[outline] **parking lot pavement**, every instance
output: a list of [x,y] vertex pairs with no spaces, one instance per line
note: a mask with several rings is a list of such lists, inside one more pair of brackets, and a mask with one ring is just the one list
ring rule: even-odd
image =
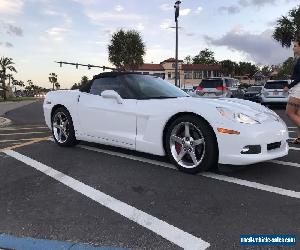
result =
[[[43,124],[28,126],[28,131],[44,133],[7,135],[13,131],[25,131],[27,126],[12,126],[1,132],[8,138],[20,138],[31,139],[27,145],[23,140],[15,146],[6,142],[0,148],[9,147],[10,151],[0,152],[0,233],[37,238],[89,243],[100,246],[123,247],[133,249],[177,249],[186,247],[186,242],[192,242],[199,245],[199,249],[205,249],[209,243],[212,249],[246,249],[240,247],[239,238],[241,234],[291,234],[296,235],[299,247],[300,229],[300,168],[299,145],[293,145],[288,156],[272,161],[241,167],[221,165],[219,173],[202,173],[198,175],[190,175],[177,171],[165,158],[116,148],[86,143],[73,148],[61,148],[51,141],[46,139],[51,133],[44,128],[37,128]],[[291,137],[296,129],[289,123]],[[34,137],[44,138],[41,142]]]

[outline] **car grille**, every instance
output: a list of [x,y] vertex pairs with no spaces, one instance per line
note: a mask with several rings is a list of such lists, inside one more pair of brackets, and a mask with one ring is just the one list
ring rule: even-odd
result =
[[273,150],[279,148],[280,148],[281,144],[281,142],[276,142],[268,144],[267,145],[267,150]]

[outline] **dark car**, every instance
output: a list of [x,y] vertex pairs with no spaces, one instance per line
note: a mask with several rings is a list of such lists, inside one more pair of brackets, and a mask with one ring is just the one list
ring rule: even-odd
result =
[[261,93],[263,86],[250,86],[246,91],[244,94],[244,99],[256,102],[261,102]]

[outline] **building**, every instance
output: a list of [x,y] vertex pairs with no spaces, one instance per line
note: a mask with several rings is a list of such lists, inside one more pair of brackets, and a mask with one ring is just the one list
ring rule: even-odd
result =
[[[205,65],[207,64],[184,64],[182,60],[178,60],[179,78],[179,83],[181,88],[188,88],[194,86],[198,86],[201,81],[201,79],[209,77],[221,77],[221,66],[217,64]],[[173,83],[175,82],[175,58],[170,58],[163,61],[158,64],[148,63],[141,65],[133,71],[140,72],[146,75],[155,75],[167,80]]]

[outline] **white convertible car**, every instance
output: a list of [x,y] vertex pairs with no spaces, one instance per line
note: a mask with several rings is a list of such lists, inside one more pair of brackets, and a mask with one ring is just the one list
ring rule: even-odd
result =
[[80,140],[116,146],[162,156],[167,155],[170,159],[180,170],[190,173],[194,173],[207,170],[217,166],[218,163],[224,164],[241,165],[251,164],[284,156],[288,154],[288,130],[286,125],[276,113],[259,104],[244,100],[228,98],[220,99],[193,98],[175,86],[157,77],[125,72],[108,72],[97,75],[86,85],[79,90],[67,90],[50,92],[46,95],[43,106],[46,123],[52,131],[54,139],[59,146],[73,146]]

